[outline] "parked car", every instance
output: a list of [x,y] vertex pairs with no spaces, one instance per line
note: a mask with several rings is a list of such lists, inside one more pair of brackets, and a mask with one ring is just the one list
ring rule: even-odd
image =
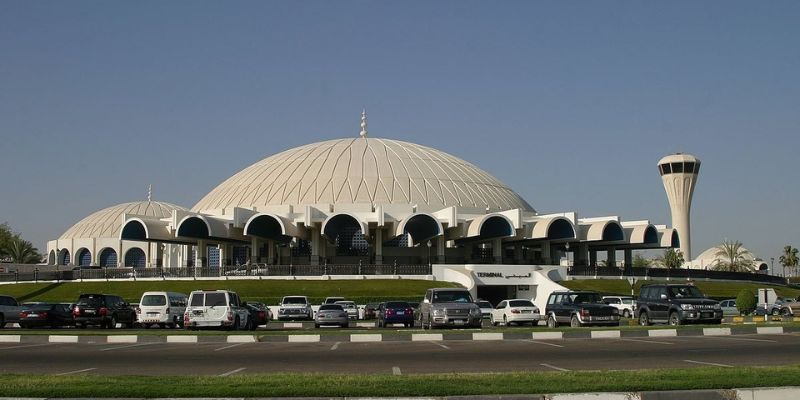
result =
[[148,291],[143,294],[138,305],[135,309],[138,324],[145,328],[149,328],[153,326],[158,326],[162,328],[169,327],[174,328],[183,326],[188,297],[182,293],[159,291]]
[[247,302],[243,305],[248,309],[251,319],[252,323],[251,330],[255,330],[259,326],[263,325],[267,325],[269,320],[272,318],[272,314],[268,307],[265,304],[257,302]]
[[21,307],[22,310],[19,315],[19,324],[21,328],[48,327],[59,327],[74,326],[74,321],[70,304],[35,303],[30,305],[26,304]]
[[793,299],[789,300],[785,300],[782,305],[780,311],[780,315],[785,316],[791,316],[796,317],[800,316],[800,299]]
[[312,308],[306,296],[284,296],[279,306],[278,320],[313,320],[314,316]]
[[377,311],[380,305],[379,303],[370,303],[366,304],[363,310],[364,310],[364,318],[365,320],[378,318],[377,317]]
[[740,314],[736,304],[736,299],[728,299],[720,301],[720,306],[724,317],[725,316],[739,316]]
[[97,326],[103,328],[114,329],[118,323],[126,327],[132,327],[136,320],[136,315],[133,308],[119,296],[102,294],[81,294],[74,307],[72,313],[77,328],[85,328],[88,326]]
[[765,305],[765,309],[766,309],[768,314],[776,316],[781,314],[781,309],[782,309],[787,300],[782,297],[777,297],[774,303]]
[[10,323],[14,323],[19,321],[19,314],[22,310],[19,304],[16,299],[10,296],[0,295],[0,329],[4,328],[6,324]]
[[723,314],[719,302],[709,299],[694,285],[684,284],[656,284],[642,287],[637,303],[637,316],[640,325],[649,325],[655,322],[662,322],[677,325],[694,322],[720,324]]
[[618,309],[621,316],[628,318],[634,315],[636,307],[636,303],[634,298],[629,296],[603,296],[603,302]]
[[618,326],[620,317],[618,309],[608,305],[603,302],[601,297],[598,293],[590,291],[554,291],[549,295],[545,312],[548,327],[554,328],[561,324],[570,324],[571,327],[579,327],[587,325],[603,325]]
[[491,316],[491,323],[495,326],[502,322],[506,327],[512,324],[523,324],[530,323],[533,327],[537,325],[540,319],[540,310],[529,299],[510,299],[501,301],[492,311]]
[[476,304],[478,305],[481,311],[482,317],[484,319],[491,319],[492,313],[494,309],[494,306],[489,302],[485,300],[479,300]]
[[352,301],[338,301],[333,304],[341,305],[348,314],[348,317],[352,320],[358,320],[359,312],[357,305]]
[[427,290],[419,310],[419,319],[423,329],[429,329],[437,327],[449,326],[454,327],[462,327],[467,326],[475,328],[480,328],[482,324],[482,320],[480,308],[476,305],[469,291],[465,289],[453,288],[433,288]]
[[347,300],[343,297],[326,297],[322,304],[334,304],[340,301],[343,301]]
[[385,327],[391,324],[402,324],[406,327],[414,327],[414,314],[413,310],[408,302],[400,301],[387,301],[389,302],[381,303],[378,312],[378,327]]
[[208,328],[219,328],[235,330],[244,329],[252,329],[253,323],[250,314],[237,293],[226,290],[199,290],[190,292],[188,305],[184,317],[184,326],[189,329]]
[[335,325],[344,328],[348,328],[350,319],[346,310],[339,304],[324,304],[320,306],[314,320],[316,329],[324,325]]

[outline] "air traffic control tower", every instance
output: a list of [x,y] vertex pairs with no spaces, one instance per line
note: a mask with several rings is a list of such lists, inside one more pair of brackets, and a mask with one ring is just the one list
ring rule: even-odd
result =
[[693,155],[679,153],[663,157],[658,163],[658,167],[670,206],[672,219],[672,226],[678,233],[681,251],[685,261],[692,261],[690,231],[690,213],[692,198],[700,167],[701,161]]

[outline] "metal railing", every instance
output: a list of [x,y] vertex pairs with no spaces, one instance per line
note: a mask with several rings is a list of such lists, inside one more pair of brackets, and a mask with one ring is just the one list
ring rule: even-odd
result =
[[598,267],[586,266],[573,266],[568,269],[568,274],[577,276],[619,277],[634,276],[639,277],[679,279],[703,279],[747,281],[783,285],[787,284],[786,278],[777,276],[757,273],[720,271],[710,270],[686,269],[648,268],[635,268],[629,267],[623,268],[596,266]]

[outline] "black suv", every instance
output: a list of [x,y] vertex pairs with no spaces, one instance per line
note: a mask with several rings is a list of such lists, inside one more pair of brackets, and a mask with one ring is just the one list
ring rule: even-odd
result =
[[119,296],[100,294],[81,294],[78,300],[72,311],[75,322],[76,328],[84,328],[90,325],[111,329],[115,328],[117,323],[121,323],[125,327],[132,327],[136,319],[135,310]]
[[663,322],[672,325],[679,325],[691,322],[720,324],[722,319],[722,312],[719,302],[709,299],[695,286],[688,284],[655,284],[641,287],[636,313],[640,325],[646,326],[656,322]]
[[588,291],[555,291],[550,294],[548,299],[545,311],[545,315],[548,328],[555,328],[562,323],[569,323],[571,327],[580,327],[586,325],[605,325],[618,326],[620,318],[618,309],[604,303],[599,293]]

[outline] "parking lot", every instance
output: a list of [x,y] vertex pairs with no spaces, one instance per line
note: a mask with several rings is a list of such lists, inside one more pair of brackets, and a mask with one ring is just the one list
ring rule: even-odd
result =
[[800,334],[752,335],[720,337],[627,338],[594,340],[572,339],[557,340],[445,341],[354,343],[349,342],[287,343],[203,343],[189,344],[165,343],[108,344],[103,342],[64,344],[54,343],[0,344],[0,373],[89,374],[114,375],[222,375],[285,372],[408,374],[455,372],[479,372],[601,370],[625,370],[658,368],[687,368],[705,366],[727,367],[785,365],[794,364],[800,355]]

